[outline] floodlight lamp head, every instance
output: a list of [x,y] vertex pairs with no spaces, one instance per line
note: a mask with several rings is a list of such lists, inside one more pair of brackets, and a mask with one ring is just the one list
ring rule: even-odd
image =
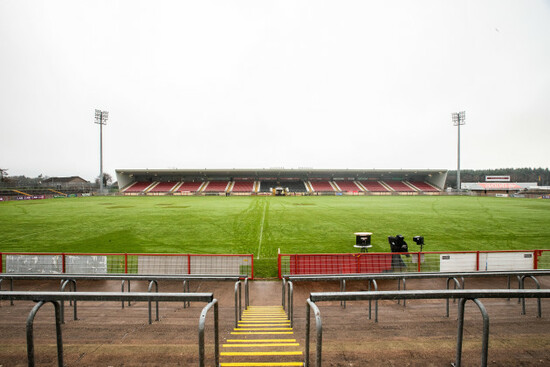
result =
[[96,109],[95,110],[95,123],[105,125],[108,118],[108,111],[103,111]]
[[460,125],[464,125],[465,123],[465,111],[460,111],[462,112],[452,113],[452,120],[454,124],[454,126]]

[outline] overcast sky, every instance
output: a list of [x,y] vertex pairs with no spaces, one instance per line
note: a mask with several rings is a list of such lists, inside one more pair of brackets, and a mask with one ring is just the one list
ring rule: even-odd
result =
[[94,108],[109,111],[110,117],[104,129],[104,171],[113,175],[116,168],[385,168],[457,168],[457,129],[451,121],[451,112],[466,111],[466,125],[461,128],[461,169],[550,166],[550,1],[519,0],[425,1],[299,1],[234,0],[206,1],[76,1],[0,0],[0,168],[9,169],[9,175],[80,176],[91,181],[99,175],[99,126],[94,123]]

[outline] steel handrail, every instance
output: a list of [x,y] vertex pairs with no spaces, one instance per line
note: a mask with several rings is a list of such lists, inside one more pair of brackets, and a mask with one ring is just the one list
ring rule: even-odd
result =
[[[183,281],[184,293],[189,291],[190,281],[236,281],[236,283],[244,282],[245,292],[245,310],[249,305],[249,289],[248,276],[243,275],[159,275],[113,274],[72,274],[68,273],[60,274],[20,274],[0,273],[0,292],[2,281],[6,279],[10,280],[10,290],[14,290],[13,283],[14,280],[59,280],[64,284],[71,280],[76,290],[76,280],[121,280],[121,291],[124,292],[125,284],[127,284],[128,293],[131,287],[131,281],[145,281],[149,282],[149,292],[153,282],[156,286],[156,292],[158,292],[158,281]],[[235,288],[235,311],[236,315],[235,322],[237,323],[240,317],[242,298],[240,285],[237,299],[237,285]],[[64,305],[62,302],[61,307],[61,313],[62,323],[64,323]],[[77,307],[75,303],[74,308],[74,320],[76,320]],[[159,313],[157,302],[156,309],[156,320],[158,321]],[[149,314],[151,314],[151,305],[149,301]],[[185,302],[184,308],[189,305],[189,302]],[[124,308],[124,302],[122,302],[122,308]],[[149,323],[152,322],[151,317]],[[11,303],[13,306],[13,299]],[[130,300],[128,304],[130,307]]]
[[[460,299],[459,307],[457,339],[457,351],[455,367],[460,367],[461,360],[463,331],[464,305],[467,300],[471,300],[475,302],[482,314],[483,318],[483,331],[482,344],[481,367],[487,367],[487,362],[489,327],[489,318],[484,306],[479,300],[479,298],[507,298],[511,297],[530,298],[550,298],[550,289],[539,289],[519,290],[497,289],[465,290],[462,289],[458,290],[424,290],[402,291],[354,292],[312,292],[306,302],[306,343],[305,347],[306,353],[304,360],[304,366],[309,367],[309,350],[310,308],[313,308],[316,316],[317,335],[322,336],[322,324],[319,310],[316,304],[317,302],[332,301],[349,301],[415,299]],[[318,337],[316,348],[316,366],[321,367],[322,360],[321,356],[322,352],[322,338]]]
[[134,293],[114,292],[51,292],[21,291],[0,291],[0,300],[34,301],[39,303],[31,310],[27,320],[27,340],[28,362],[29,366],[34,366],[34,351],[33,324],[34,318],[37,312],[45,303],[49,302],[53,303],[55,308],[56,332],[58,347],[58,365],[63,367],[63,344],[61,330],[61,319],[60,302],[65,301],[141,301],[174,302],[207,302],[207,305],[203,308],[199,322],[199,365],[204,367],[204,327],[206,315],[209,309],[214,305],[214,322],[215,354],[216,366],[219,362],[219,332],[217,300],[214,298],[212,293],[152,293],[138,292]]
[[[521,270],[519,271],[494,271],[472,272],[439,272],[417,273],[380,273],[358,274],[339,274],[317,275],[304,275],[284,276],[282,284],[282,301],[283,307],[291,316],[293,306],[290,302],[285,306],[285,298],[294,299],[290,294],[286,297],[285,290],[288,282],[311,281],[339,281],[341,290],[345,289],[345,282],[350,281],[357,280],[361,281],[365,280],[369,281],[374,280],[403,280],[403,286],[405,291],[405,279],[418,279],[447,278],[447,284],[451,279],[460,285],[456,278],[460,277],[462,281],[461,289],[465,287],[465,283],[464,278],[473,277],[489,277],[508,276],[508,288],[510,288],[510,277],[514,276],[518,277],[518,288],[522,289],[522,276],[531,278],[538,283],[534,276],[550,276],[550,270]],[[400,290],[400,281],[398,284]]]

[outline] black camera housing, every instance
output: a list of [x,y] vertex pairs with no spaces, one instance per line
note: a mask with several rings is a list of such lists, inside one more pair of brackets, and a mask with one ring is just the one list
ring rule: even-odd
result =
[[398,235],[394,236],[389,236],[388,239],[389,245],[390,243],[391,252],[408,252],[408,246],[404,239],[405,238],[401,235]]
[[421,246],[424,245],[424,237],[422,236],[415,236],[414,238],[413,236],[413,240],[417,245]]

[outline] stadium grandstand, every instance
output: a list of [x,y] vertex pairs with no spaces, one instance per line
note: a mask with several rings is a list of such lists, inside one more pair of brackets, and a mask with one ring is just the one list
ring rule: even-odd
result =
[[437,170],[422,169],[414,170],[404,170],[324,169],[279,169],[206,169],[202,170],[188,169],[117,169],[116,174],[121,193],[128,195],[319,195],[435,195],[441,193],[444,187],[448,171],[443,169]]
[[23,200],[42,199],[56,197],[62,197],[90,195],[94,190],[94,184],[78,176],[71,176],[69,177],[56,177],[46,178],[42,181],[33,183],[3,182],[0,183],[0,201],[15,200]]

